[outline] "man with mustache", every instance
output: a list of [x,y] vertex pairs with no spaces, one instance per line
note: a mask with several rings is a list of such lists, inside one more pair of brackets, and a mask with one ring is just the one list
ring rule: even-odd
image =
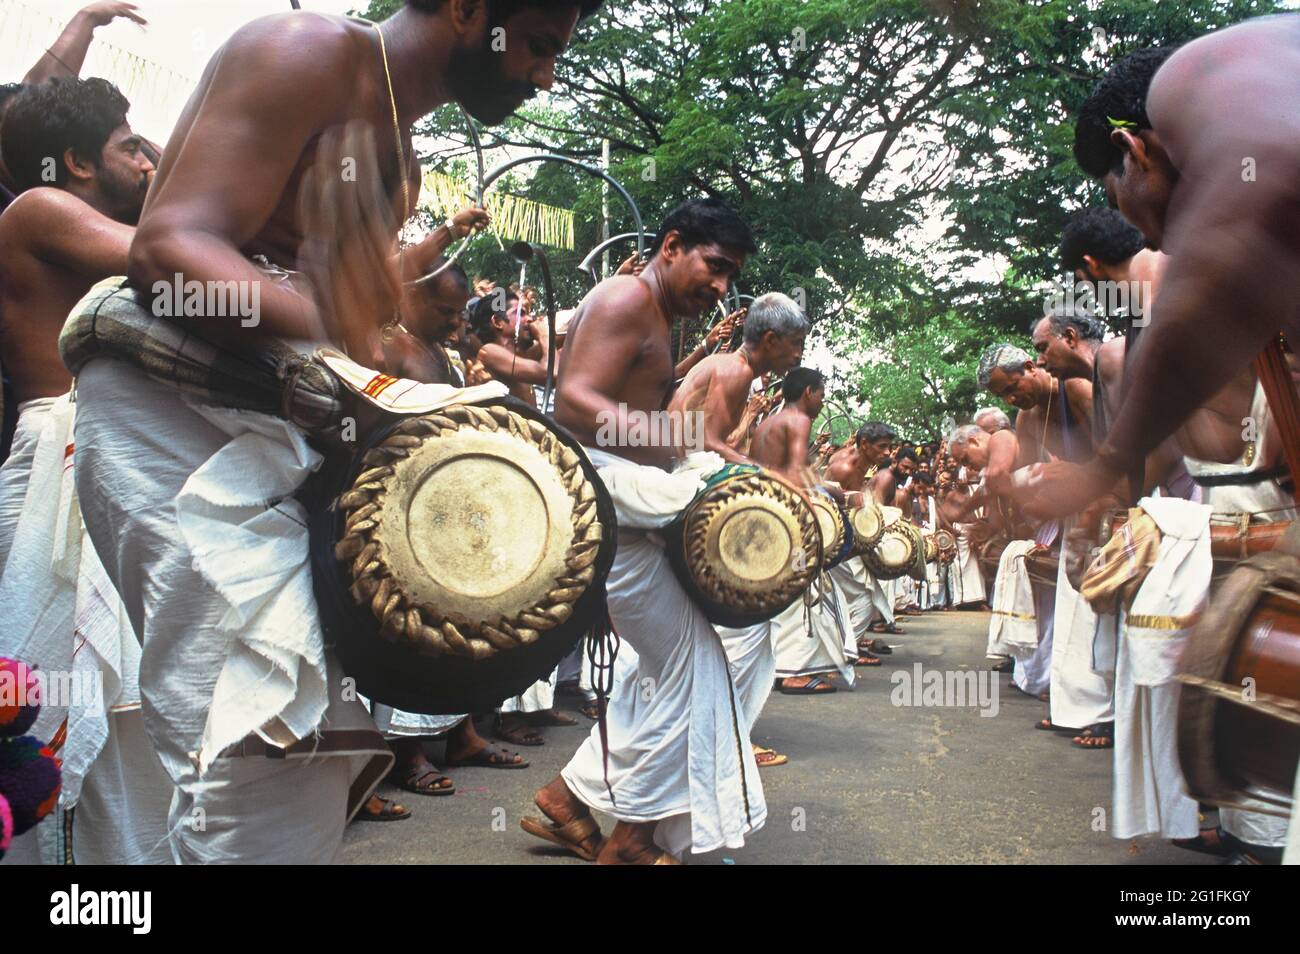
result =
[[168,856],[160,849],[173,787],[156,760],[145,731],[136,684],[139,650],[129,626],[120,626],[121,607],[86,539],[63,477],[73,464],[71,378],[60,357],[57,343],[68,311],[96,282],[126,271],[129,248],[153,167],[125,116],[130,104],[113,85],[102,79],[57,79],[23,88],[11,102],[0,129],[4,160],[21,193],[0,215],[0,360],[11,372],[19,413],[11,455],[0,469],[0,652],[53,672],[70,671],[75,647],[79,668],[101,679],[103,703],[95,713],[56,702],[42,709],[40,730],[48,739],[66,716],[64,808],[76,807],[76,831],[63,831],[67,816],[61,811],[22,841],[24,859],[54,861],[52,847],[66,837],[80,860],[91,863],[160,863]]
[[143,141],[127,123],[128,102],[114,86],[103,79],[58,79],[25,88],[11,103],[0,131],[4,159],[19,187],[20,197],[0,215],[0,243],[6,250],[0,261],[0,361],[9,371],[21,417],[12,455],[0,471],[0,575],[3,570],[30,469],[32,452],[44,413],[55,398],[68,392],[73,380],[58,354],[57,339],[70,308],[99,280],[126,272],[130,246],[153,167],[141,148]]
[[[757,247],[747,225],[718,199],[691,200],[671,211],[659,230],[649,263],[638,276],[616,275],[599,284],[579,305],[561,352],[555,418],[585,445],[613,499],[619,526],[618,546],[606,585],[610,618],[624,648],[617,659],[617,678],[602,728],[598,726],[561,773],[533,799],[544,817],[521,819],[523,829],[589,860],[613,864],[676,864],[684,854],[739,846],[767,818],[762,786],[748,738],[749,728],[717,632],[674,575],[658,531],[672,523],[723,462],[717,454],[695,453],[674,468],[679,449],[669,446],[619,446],[609,435],[625,435],[668,407],[675,380],[671,327],[684,318],[694,319],[714,308]],[[592,808],[617,819],[608,839],[603,839]]]
[[[348,815],[358,809],[390,755],[326,648],[310,580],[305,507],[293,496],[319,461],[301,429],[281,418],[188,399],[121,358],[101,354],[87,361],[78,374],[77,446],[86,450],[76,475],[86,524],[143,645],[142,678],[147,730],[177,790],[170,819],[172,855],[181,862],[328,863],[338,850]],[[370,368],[384,367],[381,327],[398,325],[399,282],[423,273],[445,242],[431,240],[398,252],[398,233],[419,199],[420,177],[409,126],[437,106],[457,101],[483,123],[499,123],[538,89],[548,89],[578,20],[597,9],[600,0],[411,0],[385,22],[374,24],[308,12],[290,12],[258,19],[239,30],[213,57],[172,133],[132,244],[126,288],[113,307],[144,308],[156,283],[184,282],[260,289],[258,315],[168,318],[187,332],[231,353],[256,354],[278,341],[329,343]],[[251,604],[236,577],[248,569],[247,547],[225,551],[250,526],[282,555],[256,565],[261,595]],[[244,464],[239,457],[251,442],[259,451]]]

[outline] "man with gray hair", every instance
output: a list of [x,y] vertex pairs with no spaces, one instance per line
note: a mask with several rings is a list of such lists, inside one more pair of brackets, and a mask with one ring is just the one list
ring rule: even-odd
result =
[[[1017,666],[1017,685],[1032,692],[1045,674],[1050,687],[1050,718],[1039,721],[1037,728],[1054,731],[1080,730],[1074,743],[1083,748],[1108,747],[1113,731],[1113,685],[1109,679],[1091,670],[1091,646],[1096,620],[1060,568],[1056,587],[1034,585],[1036,612],[1040,624],[1039,650],[1045,652],[1046,642],[1051,639],[1050,673],[1034,672],[1044,660],[1026,660],[1023,683],[1021,667]],[[1057,379],[1035,363],[1024,350],[1006,343],[991,346],[980,359],[979,381],[992,395],[1017,407],[1018,469],[1057,458],[1081,463],[1093,454],[1091,378]],[[1055,521],[1039,526],[1034,538],[1037,543],[1050,549],[1059,557],[1069,518],[1065,526]],[[1013,496],[1026,492],[1025,469],[1010,478],[1008,489]]]
[[1105,323],[1083,308],[1051,310],[1035,323],[1032,332],[1033,346],[1038,355],[1039,365],[1058,378],[1092,378],[1097,354],[1103,343],[1107,329]]
[[977,410],[973,417],[974,424],[990,434],[1003,430],[1010,430],[1012,426],[1009,418],[1005,412],[999,408],[990,406]]
[[717,453],[730,462],[749,462],[746,456],[727,443],[727,438],[735,429],[743,414],[753,380],[766,373],[783,374],[799,364],[810,325],[802,309],[788,296],[775,292],[758,297],[750,306],[745,322],[743,343],[736,352],[710,355],[690,370],[670,402],[669,411],[673,415],[701,414],[703,418],[704,450]]

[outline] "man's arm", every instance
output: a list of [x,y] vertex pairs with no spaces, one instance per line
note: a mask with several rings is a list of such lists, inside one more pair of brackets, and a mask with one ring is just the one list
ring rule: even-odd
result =
[[895,494],[896,482],[891,469],[887,468],[874,475],[870,482],[869,490],[879,504],[883,506],[895,506]]
[[486,344],[481,349],[478,356],[481,363],[499,380],[508,384],[519,383],[534,385],[545,385],[547,378],[546,344],[542,345],[542,358],[535,359],[517,355],[504,346],[496,344]]
[[330,121],[337,102],[349,99],[355,66],[350,54],[352,42],[343,25],[318,15],[289,14],[262,18],[241,29],[215,56],[205,75],[206,92],[191,101],[164,153],[163,162],[145,205],[131,254],[130,278],[142,289],[180,273],[186,281],[259,281],[261,313],[259,325],[240,330],[243,335],[317,339],[331,336],[316,305],[285,282],[268,282],[243,252],[271,218],[307,145]]
[[11,236],[21,234],[29,252],[40,260],[97,281],[126,272],[134,228],[106,217],[79,199],[60,189],[38,188],[23,193],[6,212],[6,232]]
[[1300,30],[1294,17],[1260,19],[1190,43],[1172,56],[1154,77],[1148,98],[1148,113],[1179,174],[1163,246],[1171,257],[1161,287],[1159,305],[1132,356],[1122,406],[1099,453],[1103,464],[1116,476],[1147,454],[1244,368],[1279,329],[1295,322],[1294,288],[1300,287],[1300,239],[1294,225],[1300,218],[1300,117],[1293,106],[1300,97]]
[[808,483],[809,469],[806,464],[808,443],[811,431],[812,420],[802,414],[784,414],[784,459],[787,463],[785,467],[778,469],[778,473],[797,486],[803,486]]
[[134,4],[112,0],[101,0],[78,11],[65,27],[61,34],[23,78],[23,84],[39,84],[56,77],[79,77],[95,30],[119,17],[125,17],[143,26],[148,22],[136,12],[137,8]]
[[[711,377],[706,385],[702,402],[699,408],[688,409],[701,411],[704,416],[704,450],[717,453],[729,462],[749,463],[750,459],[727,442],[734,432],[739,418],[744,418],[749,385],[753,382],[743,366],[729,366],[725,364],[717,364],[710,371]],[[722,363],[730,359],[718,358]]]
[[743,319],[747,309],[742,309],[727,316],[714,325],[700,344],[675,367],[675,376],[677,380],[683,379],[688,372],[713,351],[723,338],[729,338],[733,331],[737,322]]

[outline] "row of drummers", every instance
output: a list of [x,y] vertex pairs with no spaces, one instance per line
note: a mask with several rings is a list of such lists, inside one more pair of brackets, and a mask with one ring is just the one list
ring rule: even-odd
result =
[[858,555],[875,578],[889,580],[907,577],[924,582],[928,563],[950,564],[958,557],[957,539],[948,529],[926,529],[904,518],[903,510],[867,499],[859,506],[849,507],[838,485],[823,483],[804,496],[775,475],[756,466],[732,464],[707,478],[705,487],[670,530],[668,551],[679,577],[713,623],[736,627],[768,620],[788,607],[811,585],[816,575]]

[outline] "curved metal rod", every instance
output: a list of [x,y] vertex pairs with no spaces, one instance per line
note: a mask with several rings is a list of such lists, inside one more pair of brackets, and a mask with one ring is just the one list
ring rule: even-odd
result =
[[[645,242],[645,231],[640,211],[625,188],[615,179],[602,169],[569,157],[550,153],[538,153],[523,156],[509,161],[497,167],[480,181],[478,195],[480,206],[490,186],[506,172],[520,165],[531,162],[555,161],[571,165],[603,179],[617,191],[632,213],[637,230],[638,255],[644,254]],[[455,260],[455,255],[437,269],[424,276],[406,283],[410,285],[419,284],[433,279],[444,270]]]
[[[627,232],[606,239],[590,251],[586,257],[577,265],[577,269],[585,273],[595,281],[595,259],[615,244],[637,236],[637,232]],[[648,233],[644,236],[647,242],[653,242],[655,233]]]
[[[482,146],[475,123],[464,107],[457,105],[464,118],[475,155],[478,177],[474,197],[474,204],[479,208],[484,208],[484,193],[485,165]],[[433,271],[417,279],[404,283],[410,286],[433,280],[455,263],[468,246],[474,236],[472,232],[463,238],[459,247],[447,257],[443,264]]]

